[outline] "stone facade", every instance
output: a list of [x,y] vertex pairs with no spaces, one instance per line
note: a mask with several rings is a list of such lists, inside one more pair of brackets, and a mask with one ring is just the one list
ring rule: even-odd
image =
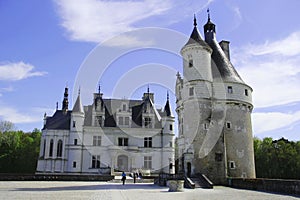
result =
[[196,19],[194,19],[194,29],[189,40],[181,50],[181,54],[183,58],[183,78],[178,72],[176,84],[176,111],[178,115],[178,160],[179,172],[183,172],[187,176],[195,176],[200,173],[206,175],[215,184],[226,184],[226,177],[242,177],[255,178],[255,170],[251,118],[251,113],[253,108],[252,101],[252,88],[243,81],[233,66],[230,61],[229,42],[223,40],[220,44],[216,41],[215,26],[211,21],[209,17],[207,22],[204,27],[205,40],[202,39],[197,29]]
[[40,153],[36,172],[40,174],[114,174],[121,171],[133,172],[132,171],[150,174],[163,172],[166,173],[174,173],[175,169],[174,152],[174,120],[169,103],[168,97],[164,109],[156,109],[154,105],[154,93],[144,93],[143,100],[104,99],[103,94],[99,92],[94,94],[93,104],[82,107],[79,94],[72,110],[68,111],[68,90],[66,87],[62,110],[57,109],[53,116],[45,116],[44,121],[44,127],[42,130]]

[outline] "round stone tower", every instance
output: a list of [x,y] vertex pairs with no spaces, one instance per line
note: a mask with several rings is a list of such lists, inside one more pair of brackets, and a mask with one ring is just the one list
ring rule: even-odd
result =
[[242,177],[255,178],[255,172],[251,117],[251,112],[253,108],[252,101],[252,88],[243,81],[231,63],[229,53],[229,41],[216,42],[216,26],[211,21],[208,14],[208,20],[204,27],[205,41],[203,41],[198,33],[196,19],[194,19],[194,29],[188,41],[180,51],[184,61],[183,68],[183,79],[178,72],[177,77],[176,86],[177,106],[176,111],[178,115],[178,161],[179,171],[183,171],[186,176],[195,177],[205,175],[215,184],[226,184],[226,177]]

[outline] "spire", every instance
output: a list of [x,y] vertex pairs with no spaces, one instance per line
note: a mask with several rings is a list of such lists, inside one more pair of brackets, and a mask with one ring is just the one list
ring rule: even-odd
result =
[[99,82],[98,89],[98,94],[102,93],[101,92],[101,86]]
[[208,7],[207,11],[208,15],[208,21],[210,21],[210,11]]
[[73,108],[72,112],[84,113],[83,108],[81,101],[80,94],[80,88],[79,90],[78,97],[77,98]]
[[171,110],[171,109],[169,101],[169,93],[167,90],[167,99],[164,109],[165,114],[166,112],[166,116],[171,117],[173,117]]
[[197,27],[197,21],[195,13],[194,15],[194,20],[193,18],[194,24],[193,22],[194,28],[187,43],[186,43],[184,47],[191,44],[198,44],[202,46],[204,46],[208,48],[210,47],[204,42],[199,33]]
[[215,24],[211,22],[210,13],[209,7],[207,10],[208,15],[208,19],[206,24],[204,26],[204,33],[206,34],[207,32],[211,32],[215,33],[216,32],[215,29]]
[[56,102],[56,110],[58,110],[58,102]]
[[62,109],[65,113],[68,109],[68,102],[69,104],[68,99],[68,87],[65,88],[63,103],[62,101]]

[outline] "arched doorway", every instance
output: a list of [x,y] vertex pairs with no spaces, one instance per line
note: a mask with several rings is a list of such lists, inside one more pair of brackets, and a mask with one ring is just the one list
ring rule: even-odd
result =
[[128,156],[124,155],[119,155],[121,156],[118,156],[117,162],[118,170],[123,171],[128,171]]
[[191,177],[191,164],[189,161],[187,164],[187,177]]

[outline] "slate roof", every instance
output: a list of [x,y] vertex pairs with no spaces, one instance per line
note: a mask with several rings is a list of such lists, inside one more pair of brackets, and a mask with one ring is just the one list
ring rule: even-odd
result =
[[52,117],[47,117],[46,119],[46,123],[43,128],[43,130],[46,129],[55,129],[64,130],[68,130],[70,129],[70,125],[71,115],[72,111],[69,111],[65,112],[61,110],[56,110],[56,111]]
[[73,111],[72,109],[73,112],[84,113],[80,97],[80,95],[78,95],[78,96],[75,103],[73,107]]
[[214,77],[220,77],[222,78],[224,82],[230,82],[243,83],[244,85],[244,82],[230,61],[227,57],[222,49],[216,39],[212,39],[212,40],[209,44],[212,49],[213,49],[212,56],[212,65],[218,67],[216,68],[214,67],[212,68]]
[[201,37],[196,26],[195,26],[192,32],[188,41],[184,46],[183,49],[186,45],[187,46],[191,44],[197,44],[203,46],[207,48],[211,48],[209,46]]

